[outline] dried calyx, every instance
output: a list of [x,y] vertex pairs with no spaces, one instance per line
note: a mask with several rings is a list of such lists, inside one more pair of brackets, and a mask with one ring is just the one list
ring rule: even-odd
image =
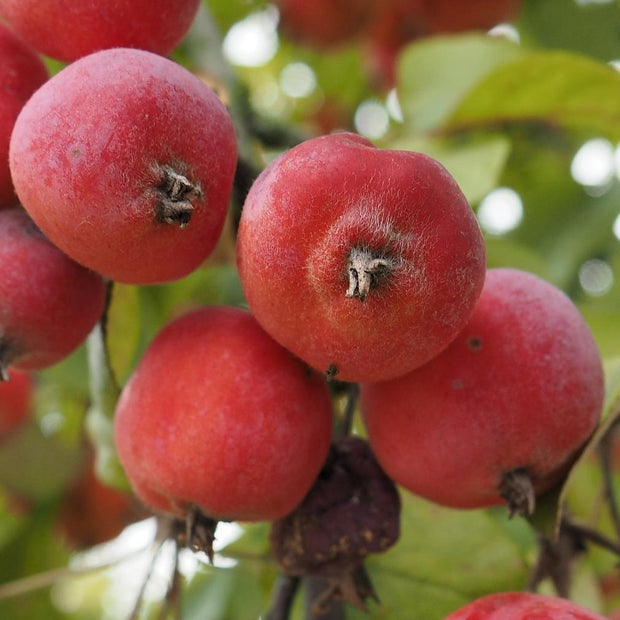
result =
[[394,269],[394,261],[389,257],[371,249],[355,247],[350,251],[347,262],[347,270],[349,286],[346,292],[346,297],[357,298],[363,302],[371,291],[377,289],[386,279]]
[[159,169],[161,176],[161,181],[157,189],[158,201],[157,199],[156,217],[159,222],[176,225],[183,229],[189,224],[194,210],[193,202],[201,198],[203,194],[200,185],[194,183],[184,175],[178,172],[168,165],[160,165]]
[[535,512],[536,495],[531,476],[525,468],[517,468],[504,474],[500,483],[499,492],[501,497],[507,501],[510,518],[516,514],[523,516],[531,515]]

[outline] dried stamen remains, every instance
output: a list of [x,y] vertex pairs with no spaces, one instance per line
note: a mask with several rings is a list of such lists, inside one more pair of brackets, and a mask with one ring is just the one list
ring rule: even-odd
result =
[[161,165],[160,169],[162,174],[162,181],[158,188],[159,198],[156,217],[162,223],[177,225],[181,228],[185,228],[190,222],[194,209],[192,201],[202,197],[202,190],[200,186],[191,182],[188,178],[167,165]]
[[346,296],[360,299],[363,302],[372,289],[376,289],[387,277],[392,271],[394,267],[393,260],[372,250],[364,248],[353,248],[349,255],[347,266],[349,285]]

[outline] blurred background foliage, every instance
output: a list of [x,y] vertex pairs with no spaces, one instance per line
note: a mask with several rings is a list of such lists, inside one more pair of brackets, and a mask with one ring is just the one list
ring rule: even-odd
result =
[[[368,51],[358,40],[334,50],[314,50],[296,43],[278,31],[278,9],[263,0],[205,0],[190,33],[173,57],[206,79],[228,104],[236,122],[246,182],[279,152],[310,136],[340,129],[357,130],[382,147],[420,150],[440,159],[458,180],[476,212],[486,238],[489,266],[511,266],[531,270],[565,290],[581,308],[605,357],[608,383],[607,412],[615,413],[620,379],[620,3],[616,0],[526,0],[515,22],[482,34],[470,32],[421,38],[404,47],[398,57],[395,88],[379,85],[369,68]],[[0,445],[0,619],[116,620],[129,617],[146,576],[150,574],[140,618],[157,618],[173,564],[173,550],[165,544],[153,564],[154,521],[130,497],[101,483],[125,487],[111,443],[111,412],[115,395],[155,332],[174,316],[197,304],[244,304],[234,262],[234,229],[244,191],[234,198],[228,225],[216,252],[202,268],[177,283],[148,287],[114,286],[106,340],[113,372],[109,375],[99,333],[64,363],[39,374],[32,419]],[[524,588],[536,557],[536,533],[523,518],[508,519],[505,510],[459,511],[440,508],[403,492],[402,539],[393,549],[367,563],[381,602],[369,604],[368,614],[347,608],[347,619],[440,620],[451,610],[486,592]],[[183,610],[185,620],[245,620],[258,617],[267,610],[277,570],[269,556],[267,525],[222,524],[218,532],[215,567],[199,555],[182,552],[178,564],[184,577]],[[615,555],[594,547],[575,566],[572,599],[611,617],[620,607],[620,579]],[[571,510],[593,527],[614,536],[603,496],[601,468],[593,448],[580,460],[564,490]],[[305,616],[301,597],[294,610],[295,619]],[[544,582],[540,591],[553,593],[552,584]],[[49,60],[52,72],[63,65]]]

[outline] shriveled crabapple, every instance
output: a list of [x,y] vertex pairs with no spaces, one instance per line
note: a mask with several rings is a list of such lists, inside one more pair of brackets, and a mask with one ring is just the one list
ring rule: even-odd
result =
[[136,494],[142,501],[156,511],[191,521],[196,519],[256,521],[277,519],[293,510],[312,485],[328,453],[332,422],[331,400],[325,380],[269,337],[247,311],[231,307],[211,306],[192,311],[179,317],[165,327],[153,340],[122,392],[115,415],[115,440],[121,462]]
[[42,53],[53,58],[68,62],[102,49],[117,47],[129,47],[138,48],[165,55],[172,51],[187,33],[199,7],[200,0],[115,0],[111,2],[94,2],[90,0],[0,0],[0,13],[20,37]]
[[453,343],[428,364],[392,381],[361,386],[361,407],[371,445],[382,468],[401,486],[436,503],[459,508],[476,508],[508,502],[511,512],[532,513],[535,507],[535,497],[560,482],[598,423],[604,396],[604,383],[601,358],[587,324],[572,301],[556,287],[533,274],[513,269],[489,269],[485,285],[473,316]]
[[212,90],[195,75],[169,59],[141,50],[119,48],[98,52],[77,60],[55,75],[32,96],[20,113],[11,137],[10,162],[12,177],[21,203],[48,238],[77,262],[113,280],[136,284],[170,281],[188,275],[208,256],[222,232],[236,165],[236,138],[229,114]]
[[448,615],[444,620],[602,620],[606,618],[567,599],[534,593],[514,591],[516,592],[503,592],[490,594],[474,600]]
[[480,230],[469,204],[453,178],[440,163],[425,154],[376,148],[366,139],[351,133],[338,133],[311,139],[289,150],[272,162],[255,181],[244,204],[236,247],[240,277],[250,307],[260,324],[279,342],[315,368],[344,381],[381,381],[401,375],[432,359],[454,339],[471,314],[484,282],[485,250]]
[[28,370],[42,369],[58,362],[75,350],[86,338],[99,319],[103,311],[106,295],[105,283],[101,277],[71,260],[47,240],[21,208],[0,210],[0,342],[0,377],[7,378],[7,367]]
[[14,191],[9,168],[8,159],[10,137],[14,124],[19,112],[31,94],[48,79],[48,72],[43,62],[35,52],[16,36],[4,25],[0,23],[0,209],[17,205],[17,198]]

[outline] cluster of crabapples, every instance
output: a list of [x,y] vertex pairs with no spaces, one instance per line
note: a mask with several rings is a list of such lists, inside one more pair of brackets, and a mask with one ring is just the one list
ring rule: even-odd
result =
[[[536,497],[561,481],[598,423],[603,397],[603,374],[599,353],[583,318],[566,294],[534,275],[514,269],[486,267],[484,242],[472,209],[455,181],[441,164],[424,154],[378,148],[354,133],[338,133],[312,138],[282,153],[255,179],[243,206],[236,242],[238,271],[249,309],[213,305],[193,310],[171,321],[156,335],[124,387],[115,412],[115,440],[119,457],[136,495],[153,510],[185,520],[273,521],[289,517],[308,495],[328,457],[334,429],[332,387],[337,384],[360,384],[360,409],[372,453],[389,479],[415,494],[449,507],[476,508],[507,502],[512,512],[531,513]],[[8,95],[0,98],[0,151],[8,162],[0,177],[0,371],[16,392],[1,403],[20,402],[21,374],[56,364],[80,345],[103,314],[108,281],[139,285],[170,282],[190,274],[210,255],[223,229],[238,161],[234,123],[215,93],[190,71],[165,56],[191,21],[198,2],[187,0],[173,18],[159,11],[174,41],[126,40],[115,36],[112,22],[93,28],[81,19],[63,22],[62,39],[40,30],[34,16],[55,24],[54,3],[0,0],[0,11],[19,34],[41,52],[69,63],[50,79],[38,56],[4,27],[0,27],[0,51]],[[134,0],[130,9],[142,15],[157,15]],[[125,12],[122,28],[140,23]]]

